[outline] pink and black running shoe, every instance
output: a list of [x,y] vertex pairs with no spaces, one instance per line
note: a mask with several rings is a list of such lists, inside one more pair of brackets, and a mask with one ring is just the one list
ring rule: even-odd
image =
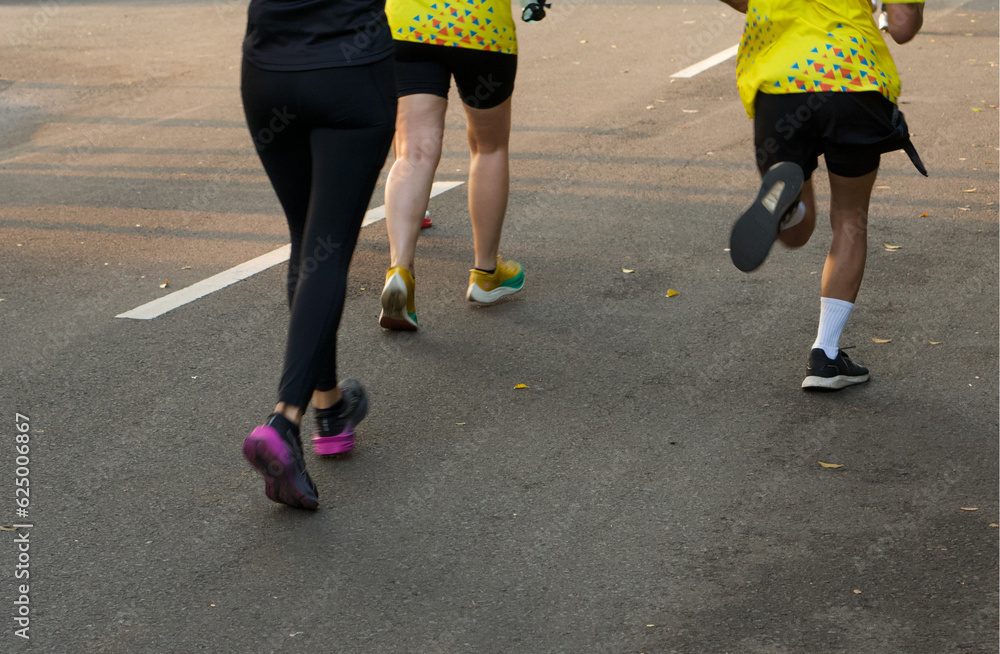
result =
[[355,427],[366,417],[368,409],[368,399],[364,387],[357,379],[347,379],[338,384],[342,394],[342,400],[332,407],[316,411],[317,430],[312,437],[314,452],[320,456],[329,456],[346,454],[354,448],[355,440]]
[[315,485],[306,471],[298,429],[293,423],[280,414],[272,414],[266,423],[255,428],[245,440],[243,446],[243,456],[265,478],[265,494],[273,501],[297,508],[314,509],[318,508],[318,493]]

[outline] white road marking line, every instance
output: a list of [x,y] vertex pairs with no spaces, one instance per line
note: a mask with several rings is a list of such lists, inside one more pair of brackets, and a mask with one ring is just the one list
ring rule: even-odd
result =
[[[430,197],[434,197],[452,189],[464,183],[460,181],[450,181],[446,182],[433,182]],[[367,212],[362,225],[364,227],[382,220],[385,218],[385,206],[383,205]]]
[[733,57],[737,54],[739,45],[737,44],[702,61],[692,65],[670,76],[674,78],[690,78]]
[[228,286],[288,260],[291,246],[286,244],[280,248],[205,279],[185,288],[156,299],[141,306],[116,316],[118,318],[128,318],[140,320],[149,320]]
[[[285,245],[273,251],[219,273],[182,289],[161,297],[115,317],[141,320],[150,320],[168,312],[288,260],[290,255],[291,245]],[[385,205],[367,211],[362,226],[364,227],[385,219]],[[464,182],[436,182],[432,185],[431,198],[459,186]]]

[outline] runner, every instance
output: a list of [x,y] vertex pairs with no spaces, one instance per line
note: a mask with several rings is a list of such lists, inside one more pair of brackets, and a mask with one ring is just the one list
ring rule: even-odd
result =
[[264,476],[266,497],[289,506],[311,509],[318,507],[318,493],[305,468],[299,434],[300,421],[311,399],[319,428],[313,438],[315,454],[326,455],[347,452],[354,446],[354,427],[366,416],[368,401],[362,384],[352,379],[336,383],[336,337],[344,305],[348,270],[366,209],[391,142],[396,109],[392,44],[381,0],[302,0],[292,3],[276,0],[250,0],[242,70],[242,95],[247,122],[259,155],[285,213],[291,238],[287,291],[291,315],[278,404],[264,425],[255,428],[242,445],[245,458]]
[[472,223],[475,259],[466,294],[468,301],[490,303],[522,289],[524,275],[519,263],[503,260],[498,253],[507,205],[509,184],[508,148],[511,116],[511,100],[517,68],[517,41],[509,0],[485,0],[481,2],[439,2],[435,0],[388,0],[387,12],[396,46],[397,91],[399,99],[394,148],[396,159],[388,176],[385,199],[387,228],[390,244],[390,266],[386,274],[379,324],[385,329],[417,330],[414,296],[414,260],[417,241],[441,153],[448,93],[452,76],[464,103],[471,156],[469,178],[469,212]]
[[[722,0],[747,16],[737,60],[738,88],[748,116],[754,119],[754,138],[762,185],[755,202],[733,226],[730,247],[734,265],[748,273],[762,264],[776,239],[792,249],[806,245],[815,227],[816,213],[812,176],[823,153],[828,171],[831,193],[830,217],[833,239],[823,270],[818,334],[811,351],[802,388],[834,390],[869,380],[869,369],[852,361],[838,344],[860,288],[866,261],[868,208],[882,153],[904,148],[921,174],[927,175],[910,141],[904,118],[896,105],[901,86],[892,57],[875,23],[868,0],[749,0]],[[902,0],[886,6],[889,33],[898,44],[912,40],[922,25],[923,0]]]

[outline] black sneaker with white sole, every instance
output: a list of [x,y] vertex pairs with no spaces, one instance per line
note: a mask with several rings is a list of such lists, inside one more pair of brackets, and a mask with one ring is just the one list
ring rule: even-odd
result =
[[822,348],[813,348],[810,353],[809,361],[807,365],[807,375],[801,385],[803,389],[828,390],[838,390],[848,386],[863,383],[869,381],[869,370],[865,367],[853,362],[843,350],[839,350],[836,358],[830,359]]
[[805,176],[800,166],[791,162],[778,162],[763,175],[761,187],[755,201],[734,224],[730,239],[730,253],[734,265],[743,272],[752,272],[764,262],[778,234],[781,223],[798,205]]

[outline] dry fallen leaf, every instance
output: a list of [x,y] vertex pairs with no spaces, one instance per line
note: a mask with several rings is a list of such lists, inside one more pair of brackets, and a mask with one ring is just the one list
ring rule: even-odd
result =
[[2,525],[4,526],[0,526],[0,531],[16,531],[17,528],[13,526],[9,525]]
[[921,213],[919,217],[928,217],[929,215],[929,213],[923,213],[922,215]]
[[518,389],[525,389],[530,388],[528,385],[521,383],[519,383],[513,388]]
[[873,342],[882,344],[891,342],[892,341],[891,337],[890,339],[885,339],[877,338],[873,337],[872,340]]
[[651,110],[654,109],[654,105],[649,105],[645,107],[647,110]]
[[666,295],[668,298],[676,296],[680,294],[679,292],[673,289],[668,289]]
[[633,269],[622,268],[622,272],[628,274],[633,273],[636,271]]
[[902,248],[902,246],[900,245],[891,245],[887,243],[883,243],[883,246],[888,250],[897,250]]
[[929,344],[934,345],[940,344],[943,342],[939,341],[928,341]]
[[186,266],[182,267],[182,270],[186,270],[191,269],[191,266]]
[[823,467],[826,468],[839,468],[843,467],[843,464],[835,464],[827,463],[820,461],[817,462]]
[[855,594],[862,594],[862,591],[859,589],[854,589],[853,592]]
[[977,511],[978,509],[978,507],[959,507],[964,511]]
[[995,528],[1000,527],[1000,524],[996,523],[990,523],[989,526],[993,528]]
[[170,280],[166,279],[164,284],[159,285],[159,288],[165,288],[169,287],[169,281]]

